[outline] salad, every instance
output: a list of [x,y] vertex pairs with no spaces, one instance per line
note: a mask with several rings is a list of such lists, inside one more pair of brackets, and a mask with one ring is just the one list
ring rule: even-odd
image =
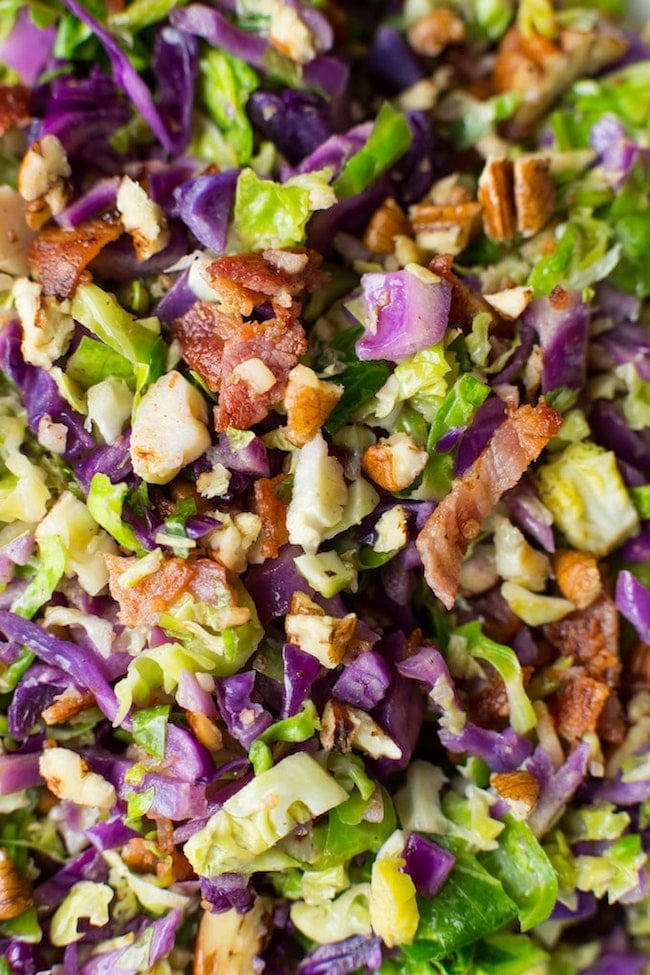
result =
[[340,4],[333,0],[7,0],[0,12],[0,908],[0,975],[364,975],[641,975],[650,971],[650,314],[650,51],[647,24],[620,0],[413,0]]

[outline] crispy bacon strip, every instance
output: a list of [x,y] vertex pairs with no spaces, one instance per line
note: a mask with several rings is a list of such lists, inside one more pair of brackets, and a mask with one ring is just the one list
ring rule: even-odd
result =
[[463,477],[457,479],[450,492],[432,513],[415,542],[423,563],[428,584],[448,610],[452,608],[458,591],[460,570],[463,558],[470,544],[479,534],[483,520],[491,511],[504,493],[515,485],[529,466],[539,455],[551,437],[558,433],[562,420],[561,415],[542,401],[535,407],[524,405],[515,410],[496,430],[489,443]]
[[279,497],[275,490],[286,478],[287,474],[281,474],[273,478],[260,478],[253,484],[254,510],[262,518],[262,530],[260,550],[263,558],[277,558],[281,547],[288,543],[289,535],[286,523],[286,516],[288,504]]
[[87,266],[107,244],[118,239],[123,232],[121,222],[112,216],[88,221],[72,229],[66,229],[51,225],[42,230],[32,243],[29,252],[29,260],[35,275],[41,282],[44,294],[65,298],[71,297],[79,284]]
[[452,269],[454,258],[452,254],[441,254],[434,257],[429,265],[431,271],[449,283],[452,289],[449,320],[452,325],[467,329],[471,328],[472,322],[475,316],[480,313],[488,314],[493,323],[498,320],[494,310],[480,294],[471,291],[455,273]]
[[325,281],[325,275],[317,269],[322,259],[318,252],[286,249],[222,256],[210,264],[208,271],[212,287],[218,292],[224,302],[236,308],[244,315],[250,315],[254,307],[271,299],[273,303],[285,307],[290,307],[293,298],[315,290]]
[[[219,432],[231,427],[238,429],[247,429],[264,419],[271,407],[282,400],[286,389],[289,373],[307,349],[307,342],[303,328],[298,319],[290,316],[285,316],[285,320],[272,319],[262,323],[243,323],[240,337],[225,344],[221,363],[222,385],[218,405],[214,410],[215,426]],[[276,381],[266,390],[259,390],[238,375],[238,369],[245,363],[259,360]]]
[[190,561],[175,557],[165,559],[154,573],[145,577],[133,587],[126,587],[121,584],[120,576],[135,563],[135,558],[106,555],[104,557],[109,573],[109,586],[111,594],[120,606],[119,619],[125,625],[131,627],[156,624],[161,613],[168,609],[184,592],[190,592],[198,601],[215,602],[216,596],[215,583],[228,586],[225,567],[207,558]]
[[30,92],[28,88],[20,84],[0,86],[0,135],[4,134],[12,125],[19,124],[26,121],[30,118],[30,114],[28,105]]

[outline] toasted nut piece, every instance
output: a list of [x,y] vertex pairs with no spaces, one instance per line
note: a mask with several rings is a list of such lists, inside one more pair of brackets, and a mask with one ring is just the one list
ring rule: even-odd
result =
[[303,446],[314,438],[342,395],[343,387],[330,382],[320,380],[310,368],[299,364],[293,368],[289,374],[286,392],[284,398],[284,404],[287,411],[287,436],[290,441],[298,446]]
[[428,453],[420,448],[407,433],[397,433],[387,438],[381,438],[377,443],[370,446],[363,452],[362,467],[375,483],[389,491],[399,491],[409,487],[424,469],[428,459]]
[[86,709],[95,705],[95,698],[91,691],[82,692],[70,686],[62,694],[55,698],[50,706],[43,710],[41,716],[46,725],[53,725],[64,721]]
[[553,566],[559,588],[565,597],[575,603],[577,609],[584,609],[593,603],[602,591],[602,581],[597,561],[593,556],[587,553],[573,550],[558,550],[553,557]]
[[51,792],[61,799],[69,799],[78,804],[103,809],[110,809],[117,800],[117,794],[114,786],[99,774],[91,771],[81,756],[67,748],[57,746],[45,749],[39,760],[39,770]]
[[317,658],[323,666],[332,669],[340,664],[350,645],[355,633],[357,622],[357,616],[351,613],[340,619],[327,615],[287,615],[285,619],[285,629],[288,642],[296,645],[305,652]]
[[410,211],[411,222],[419,245],[437,253],[457,254],[463,251],[480,227],[481,204],[474,201],[444,205],[420,204],[412,207]]
[[376,759],[384,757],[396,760],[402,758],[402,751],[393,739],[377,724],[372,717],[362,710],[335,699],[331,699],[326,703],[321,720],[320,742],[325,750],[335,750],[345,754],[354,747]]
[[501,317],[511,320],[518,318],[523,312],[534,296],[533,288],[525,286],[519,286],[505,289],[499,292],[484,295],[485,300],[496,310]]
[[16,917],[32,906],[33,901],[30,888],[27,882],[19,875],[13,862],[4,848],[0,847],[0,921],[6,921]]
[[210,718],[200,712],[185,711],[186,717],[191,730],[199,742],[211,752],[218,752],[222,750],[223,746],[223,736],[220,729],[217,726]]
[[509,772],[493,774],[490,778],[490,783],[495,790],[511,807],[520,818],[527,818],[537,801],[540,789],[539,783],[533,774],[525,770],[515,770]]
[[203,912],[199,926],[195,945],[193,975],[248,975],[259,970],[258,961],[264,950],[272,932],[272,905],[269,899],[258,897],[249,913],[240,914],[234,909],[220,913]]
[[408,39],[411,46],[417,53],[434,58],[449,45],[462,42],[466,36],[466,28],[464,22],[450,7],[440,6],[415,22],[408,30]]
[[170,240],[170,233],[165,214],[161,207],[151,199],[143,187],[128,176],[123,176],[119,186],[116,201],[117,209],[121,215],[124,228],[132,237],[137,259],[142,262],[164,249]]
[[49,220],[52,215],[60,213],[65,207],[71,193],[68,179],[72,173],[64,147],[58,138],[52,134],[48,134],[31,146],[24,155],[18,174],[18,191],[27,204],[26,220],[31,229],[38,230]]
[[366,229],[363,239],[364,245],[372,252],[378,254],[389,254],[393,252],[395,237],[400,235],[409,236],[412,232],[410,222],[404,211],[392,197],[386,199],[373,214]]
[[487,160],[479,179],[478,190],[478,198],[483,207],[483,222],[486,235],[494,240],[508,240],[515,236],[516,228],[516,215],[514,198],[513,165],[511,160],[499,157],[494,157]]
[[525,237],[532,236],[542,228],[552,213],[555,205],[555,185],[550,173],[550,160],[546,158],[530,157],[516,159],[513,164],[514,178],[514,194],[517,222],[517,230]]

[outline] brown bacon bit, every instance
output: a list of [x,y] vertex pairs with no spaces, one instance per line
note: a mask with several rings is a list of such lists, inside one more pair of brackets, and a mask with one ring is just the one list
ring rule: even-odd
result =
[[600,739],[614,745],[620,745],[625,740],[627,729],[627,724],[624,710],[618,692],[614,689],[610,689],[610,693],[599,716],[596,731]]
[[280,548],[288,543],[289,535],[286,525],[286,515],[288,504],[278,496],[276,489],[286,478],[287,474],[282,474],[272,478],[261,478],[255,481],[253,488],[254,498],[253,510],[262,518],[262,530],[260,542],[260,553],[265,558],[277,558]]
[[489,315],[492,322],[496,322],[496,316],[494,311],[481,295],[470,291],[452,269],[454,257],[450,254],[442,254],[434,257],[429,265],[431,271],[450,283],[452,288],[452,293],[449,320],[452,326],[459,326],[465,329],[471,328],[472,322],[475,316],[480,313],[485,313]]
[[271,299],[274,306],[290,307],[294,297],[314,290],[322,284],[325,279],[323,274],[317,270],[322,258],[314,251],[287,250],[285,258],[279,258],[280,251],[270,251],[231,255],[219,257],[209,265],[207,271],[211,286],[219,295],[222,301],[236,309],[244,316],[250,315],[255,306]]
[[227,335],[236,335],[241,323],[239,316],[227,313],[214,303],[197,301],[184,315],[174,321],[173,330],[181,346],[184,359],[202,378],[210,390],[217,392],[221,385],[221,360]]
[[506,491],[515,485],[529,466],[538,456],[551,437],[558,433],[562,420],[561,415],[542,401],[535,407],[525,404],[512,413],[496,430],[487,446],[463,476],[456,480],[450,492],[432,513],[416,540],[416,544],[424,565],[426,579],[433,591],[448,609],[452,609],[458,589],[460,568],[463,558],[470,544],[479,533],[483,521]]
[[[240,338],[225,343],[221,363],[222,385],[218,404],[214,412],[215,426],[219,432],[231,427],[238,429],[248,429],[267,415],[270,407],[281,401],[285,391],[290,370],[297,364],[299,357],[306,352],[307,344],[304,331],[298,319],[287,315],[282,321],[278,318],[261,323],[243,323]],[[236,368],[250,359],[259,359],[275,377],[275,383],[263,392],[257,390],[243,379],[237,380]]]
[[614,686],[618,683],[621,667],[619,647],[619,617],[614,601],[603,593],[599,598],[586,608],[572,613],[557,622],[549,624],[543,628],[544,637],[564,656],[571,656],[575,664],[582,665],[590,676],[602,680],[609,686]]
[[155,572],[147,576],[132,587],[124,587],[119,580],[124,572],[137,562],[137,558],[108,555],[104,556],[109,574],[109,588],[112,596],[120,605],[119,619],[125,626],[155,625],[161,613],[168,609],[183,593],[189,592],[200,601],[214,603],[216,595],[215,584],[228,586],[226,571],[221,565],[208,559],[201,559],[191,562],[175,557],[164,559]]
[[73,687],[68,687],[61,695],[57,696],[49,706],[42,711],[41,717],[47,725],[53,725],[65,721],[86,709],[95,705],[95,698],[91,691],[80,691]]
[[89,272],[84,271],[88,265],[107,244],[118,239],[122,233],[121,223],[117,219],[108,217],[89,221],[72,229],[66,229],[55,226],[50,226],[41,231],[30,246],[29,259],[34,274],[42,284],[44,294],[65,298],[71,297],[79,283],[89,277]]
[[4,134],[12,125],[17,125],[28,120],[30,116],[28,104],[30,92],[28,88],[20,84],[14,85],[0,85],[0,135]]
[[602,711],[611,691],[607,685],[589,676],[580,668],[567,672],[565,680],[558,692],[554,695],[551,703],[557,734],[572,746],[578,745],[586,733],[595,731]]
[[555,552],[553,556],[553,567],[558,585],[563,596],[573,602],[579,610],[586,609],[600,594],[602,590],[602,581],[597,561],[593,556],[587,553],[564,549]]

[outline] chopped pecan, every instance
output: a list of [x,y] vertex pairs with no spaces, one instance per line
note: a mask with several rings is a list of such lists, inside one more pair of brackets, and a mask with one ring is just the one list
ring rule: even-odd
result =
[[553,212],[556,197],[555,184],[550,173],[550,159],[540,157],[522,157],[513,161],[514,189],[514,196],[518,231],[525,237],[532,236],[542,228]]
[[305,366],[298,364],[289,373],[284,402],[287,413],[287,435],[290,441],[299,446],[304,446],[316,435],[343,393],[343,388],[333,383],[320,380],[312,370]]
[[372,252],[376,254],[389,254],[393,252],[395,244],[395,236],[410,236],[412,232],[410,222],[406,214],[393,197],[385,200],[373,214],[367,226],[363,239],[364,245]]
[[48,726],[63,722],[85,710],[95,705],[95,698],[91,691],[80,691],[73,687],[69,687],[50,704],[41,714],[43,720]]
[[451,7],[439,6],[418,20],[408,29],[408,39],[411,46],[416,52],[428,57],[434,57],[441,53],[447,46],[460,43],[466,38],[466,28],[464,22]]
[[502,773],[493,774],[490,778],[490,784],[500,796],[524,818],[528,816],[537,801],[540,789],[539,783],[533,774],[525,770],[521,769]]
[[212,752],[218,752],[222,750],[223,746],[223,735],[213,720],[200,712],[186,711],[186,717],[190,728],[197,739],[205,748]]
[[441,253],[459,254],[464,249],[480,229],[482,204],[473,201],[441,205],[423,203],[413,206],[409,212],[411,223],[416,236],[417,243],[423,248]]
[[588,553],[562,549],[555,552],[553,556],[553,566],[558,586],[563,596],[572,601],[578,609],[585,609],[602,593],[602,581],[597,561],[593,556]]
[[64,147],[56,135],[48,134],[31,146],[24,155],[18,174],[18,191],[27,204],[27,223],[34,230],[40,229],[50,218],[53,214],[58,214],[64,209],[71,194],[71,189],[68,180],[71,174],[71,170]]
[[503,36],[496,59],[493,74],[495,86],[499,91],[515,91],[525,95],[506,128],[512,137],[520,137],[526,134],[534,123],[559,96],[570,87],[576,78],[595,74],[606,65],[615,61],[623,55],[628,43],[624,36],[616,31],[563,29],[555,41],[536,33],[526,34],[515,25]]
[[273,930],[273,903],[269,898],[256,897],[253,908],[242,915],[235,908],[219,913],[212,913],[208,910],[203,911],[199,925],[195,945],[193,968],[193,975],[247,975],[260,970],[260,960]]
[[387,438],[382,438],[376,443],[369,446],[364,452],[362,459],[362,467],[372,480],[381,487],[392,492],[403,490],[411,485],[424,469],[428,459],[428,453],[419,447],[407,433],[396,433]]
[[556,729],[559,736],[572,746],[577,745],[587,733],[595,732],[602,711],[610,694],[610,689],[606,684],[587,675],[582,668],[572,668],[566,675],[563,684],[550,701]]
[[388,736],[372,717],[362,710],[335,699],[330,699],[325,706],[321,720],[320,740],[325,750],[334,750],[344,753],[348,752],[354,747],[375,759],[384,758],[399,760],[402,756],[401,749],[390,736]]
[[339,665],[350,647],[355,636],[357,625],[357,616],[351,612],[341,619],[327,615],[321,607],[302,592],[295,592],[292,597],[290,612],[285,618],[285,628],[287,641],[296,645],[304,651],[315,657],[326,667],[330,669]]
[[0,846],[0,921],[7,921],[18,916],[32,906],[33,902],[32,894],[28,883],[18,872],[12,860],[5,849]]
[[483,295],[485,299],[492,308],[504,319],[513,320],[517,319],[523,312],[533,298],[534,293],[532,288],[525,286],[508,287],[501,291]]
[[492,157],[487,160],[478,182],[478,198],[483,208],[483,222],[486,235],[494,240],[508,240],[514,237],[517,226],[514,193],[513,165],[511,160],[501,157]]

